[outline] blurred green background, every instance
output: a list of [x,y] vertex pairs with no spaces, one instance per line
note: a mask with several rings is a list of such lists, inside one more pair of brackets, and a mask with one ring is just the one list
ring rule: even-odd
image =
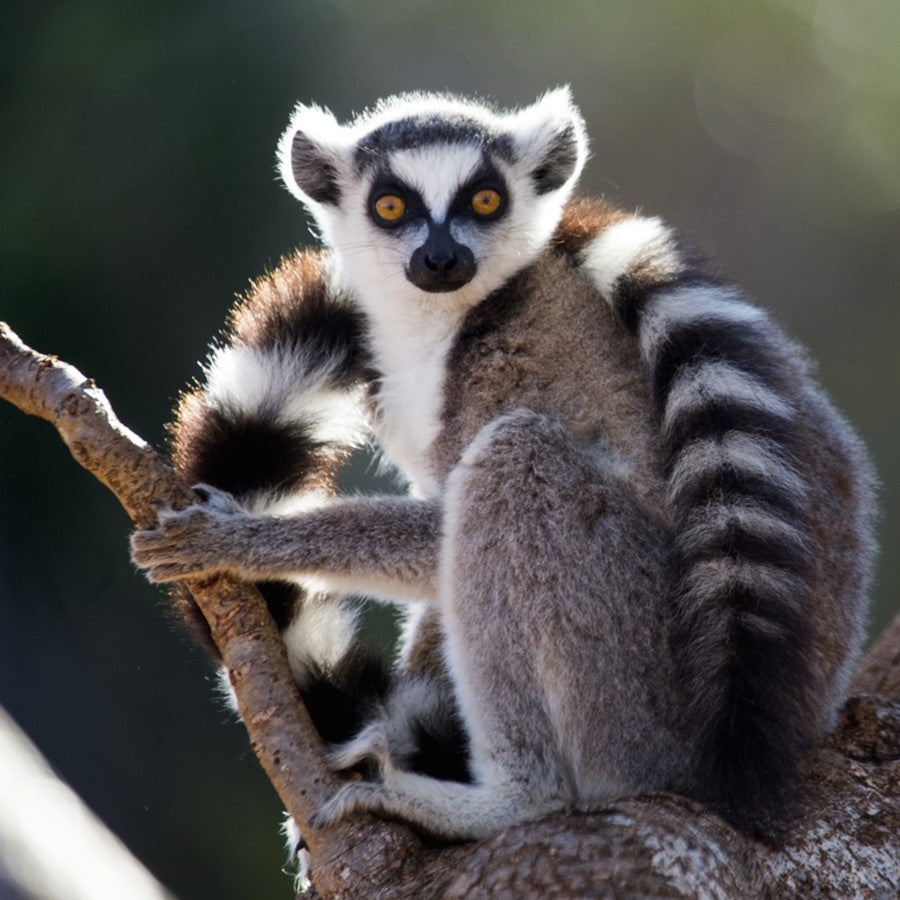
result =
[[[900,596],[900,478],[896,449],[900,443],[900,5],[894,0],[786,0],[650,2],[365,2],[101,0],[62,3],[5,0],[0,19],[0,313],[32,347],[59,355],[99,381],[124,423],[159,445],[173,398],[192,376],[233,295],[297,243],[310,240],[301,208],[274,179],[274,146],[296,100],[315,100],[344,117],[391,91],[438,88],[485,95],[507,105],[527,103],[548,87],[570,82],[587,119],[594,149],[581,189],[665,217],[813,350],[823,382],[872,447],[883,481],[882,549],[872,630],[889,620]],[[0,699],[60,772],[153,872],[183,898],[290,897],[290,881],[280,873],[279,804],[248,750],[242,729],[215,702],[206,662],[163,619],[163,597],[132,570],[125,551],[129,523],[110,495],[74,463],[48,426],[0,404]]]

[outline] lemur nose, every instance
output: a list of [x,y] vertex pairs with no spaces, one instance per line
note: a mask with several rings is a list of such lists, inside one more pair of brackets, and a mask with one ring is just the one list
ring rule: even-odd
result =
[[425,291],[435,293],[454,291],[471,281],[475,274],[477,268],[473,253],[468,247],[456,241],[448,234],[434,234],[421,246],[413,252],[406,270],[406,276],[415,285]]
[[457,265],[458,259],[455,254],[435,254],[433,255],[426,255],[424,262],[427,268],[431,271],[439,275],[443,275],[451,270]]

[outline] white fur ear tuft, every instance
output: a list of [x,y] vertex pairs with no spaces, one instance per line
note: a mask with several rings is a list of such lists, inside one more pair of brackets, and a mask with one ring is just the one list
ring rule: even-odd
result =
[[290,191],[304,203],[337,204],[340,199],[340,182],[343,169],[348,157],[349,143],[346,132],[329,111],[317,106],[300,104],[295,109],[288,127],[280,139],[278,147],[278,166],[281,177]]
[[549,91],[530,106],[511,116],[511,130],[519,159],[528,168],[537,193],[544,194],[572,186],[579,175],[587,158],[588,142],[582,115],[572,101],[570,89],[566,86]]

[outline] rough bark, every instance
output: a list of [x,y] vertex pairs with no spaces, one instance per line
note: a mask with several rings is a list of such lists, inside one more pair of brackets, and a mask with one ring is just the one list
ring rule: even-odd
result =
[[[309,815],[337,784],[323,763],[322,747],[294,688],[280,640],[257,591],[227,578],[189,583],[229,670],[252,747],[287,808],[303,829],[312,857],[315,890],[323,897],[591,896],[596,897],[894,897],[900,883],[900,614],[860,667],[837,729],[806,767],[806,809],[779,850],[769,849],[739,834],[698,804],[664,792],[623,800],[594,811],[571,811],[510,828],[487,840],[461,846],[430,848],[402,825],[360,816],[326,831],[309,829]],[[27,412],[53,423],[77,460],[111,488],[137,525],[145,527],[154,522],[154,500],[184,506],[193,496],[150,447],[118,422],[101,391],[72,367],[28,349],[5,325],[0,324],[0,395]]]

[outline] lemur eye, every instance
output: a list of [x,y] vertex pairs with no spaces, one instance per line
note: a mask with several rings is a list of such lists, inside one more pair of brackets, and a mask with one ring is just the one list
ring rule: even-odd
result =
[[486,188],[473,193],[470,203],[472,209],[477,215],[484,216],[488,216],[494,213],[500,208],[502,201],[500,193],[494,189]]
[[381,219],[387,222],[395,222],[402,218],[406,211],[406,205],[403,199],[396,195],[390,194],[386,194],[379,197],[375,200],[373,205],[376,216]]

